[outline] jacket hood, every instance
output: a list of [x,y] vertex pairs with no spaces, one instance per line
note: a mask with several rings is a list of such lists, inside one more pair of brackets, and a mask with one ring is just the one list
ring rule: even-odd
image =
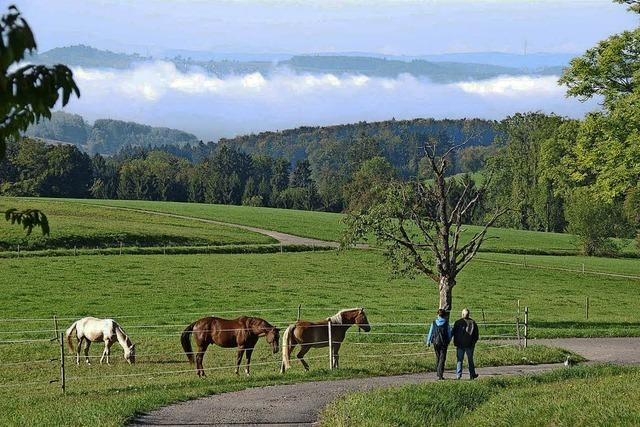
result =
[[443,326],[447,321],[446,319],[439,316],[438,316],[435,321],[436,325],[439,326]]

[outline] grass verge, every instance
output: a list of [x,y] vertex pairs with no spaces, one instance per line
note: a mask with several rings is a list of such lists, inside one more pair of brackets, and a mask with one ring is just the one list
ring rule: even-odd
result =
[[323,411],[321,426],[405,426],[443,425],[460,426],[560,426],[621,425],[638,425],[640,421],[640,368],[598,366],[594,367],[577,367],[534,376],[505,378],[488,378],[472,382],[468,381],[456,382],[452,381],[421,385],[413,385],[377,391],[355,393],[333,403]]

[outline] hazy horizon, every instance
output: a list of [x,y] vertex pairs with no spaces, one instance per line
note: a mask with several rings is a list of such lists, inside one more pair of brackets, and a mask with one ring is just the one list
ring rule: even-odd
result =
[[[638,18],[610,0],[501,0],[383,0],[309,1],[221,0],[216,2],[177,0],[150,1],[98,0],[20,0],[15,2],[33,28],[41,52],[55,47],[83,44],[103,49],[152,55],[169,50],[251,53],[292,53],[368,52],[377,54],[413,56],[465,52],[523,53],[526,45],[527,52],[579,53],[613,33],[637,26]],[[72,101],[65,111],[81,114],[90,120],[107,117],[181,129],[206,140],[257,131],[353,122],[421,117],[500,119],[515,112],[536,110],[578,118],[597,107],[597,102],[584,103],[564,97],[564,88],[557,86],[557,76],[505,76],[479,81],[461,81],[439,85],[419,76],[399,75],[393,78],[366,77],[357,73],[291,73],[284,69],[268,76],[256,72],[219,78],[199,70],[179,71],[170,63],[158,61],[123,70],[113,70],[73,67],[83,97]]]

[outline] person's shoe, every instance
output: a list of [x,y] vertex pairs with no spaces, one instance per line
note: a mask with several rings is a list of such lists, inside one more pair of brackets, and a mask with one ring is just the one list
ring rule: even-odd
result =
[[477,374],[473,374],[475,375],[471,375],[470,378],[472,380],[473,380],[479,377],[479,375]]
[[439,380],[444,380],[444,377],[440,376],[436,379]]

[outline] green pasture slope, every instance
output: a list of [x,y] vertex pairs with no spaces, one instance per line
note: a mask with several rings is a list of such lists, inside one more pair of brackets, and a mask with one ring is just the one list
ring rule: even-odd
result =
[[275,240],[263,235],[231,227],[160,216],[153,216],[143,213],[111,209],[79,203],[72,203],[66,200],[0,197],[0,212],[12,207],[20,209],[32,208],[42,210],[48,217],[51,227],[50,236],[43,236],[37,229],[27,237],[21,227],[4,224],[0,227],[0,250],[16,250],[19,244],[23,250],[58,248],[95,248],[116,247],[122,244],[126,246],[170,246],[203,245],[256,244],[275,243]]
[[[270,208],[169,202],[108,200],[87,200],[81,202],[146,210],[183,215],[279,231],[295,235],[323,240],[340,241],[344,227],[342,220],[344,215],[335,213],[302,211]],[[541,254],[577,254],[578,241],[576,237],[568,234],[534,232],[532,231],[492,228],[488,235],[489,239],[483,246],[483,251]],[[622,251],[631,254],[638,253],[633,240],[619,241]],[[465,226],[467,237],[480,230],[478,226]]]
[[546,426],[572,425],[578,426],[604,425],[640,425],[640,369],[607,366],[597,367],[578,367],[531,377],[482,379],[478,381],[446,382],[423,385],[414,385],[378,391],[355,393],[333,403],[323,412],[321,425],[334,427],[363,426],[399,426],[416,427],[428,425],[469,426]]

